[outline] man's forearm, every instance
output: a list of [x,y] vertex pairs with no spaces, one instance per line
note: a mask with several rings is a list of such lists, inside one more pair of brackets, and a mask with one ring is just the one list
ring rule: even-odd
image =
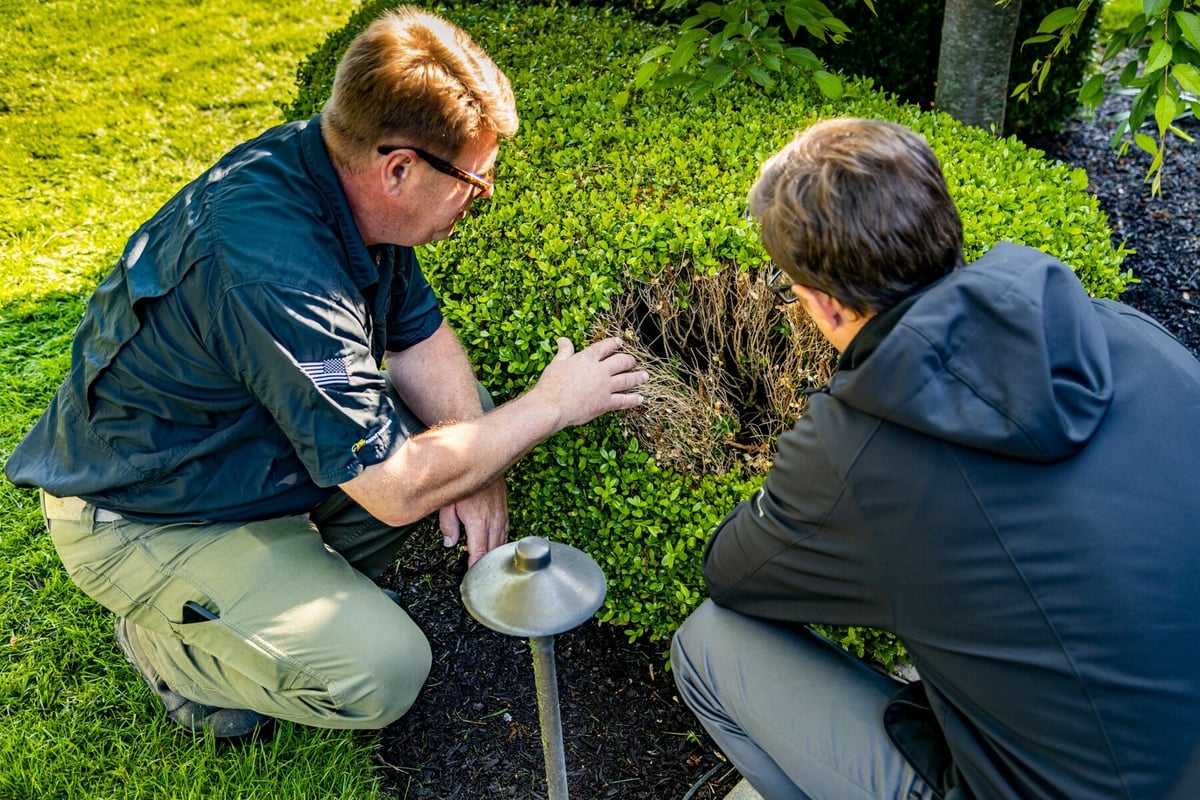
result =
[[474,493],[501,477],[506,470],[541,441],[564,428],[558,410],[531,392],[485,415],[426,431],[410,439],[387,461],[370,467],[359,476],[341,486],[378,519],[393,525],[408,524]]
[[634,371],[634,359],[620,352],[620,340],[606,339],[576,354],[569,340],[559,339],[559,350],[532,390],[486,415],[437,427],[408,439],[387,461],[367,467],[362,474],[343,484],[342,488],[377,518],[392,525],[406,524],[467,497],[495,481],[522,456],[541,441],[568,426],[583,424],[606,412],[634,407],[643,400],[633,390],[648,379],[646,372]]
[[445,322],[426,340],[403,351],[385,353],[385,367],[393,387],[410,410],[423,422],[429,426],[476,418],[483,413],[473,370],[459,340],[450,327]]

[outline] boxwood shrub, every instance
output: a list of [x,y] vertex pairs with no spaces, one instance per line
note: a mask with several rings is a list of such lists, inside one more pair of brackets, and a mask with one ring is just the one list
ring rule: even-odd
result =
[[[687,264],[697,272],[761,269],[767,259],[745,210],[745,196],[760,163],[802,128],[823,117],[848,115],[895,120],[923,133],[938,154],[964,218],[968,260],[977,257],[998,240],[1010,240],[1045,249],[1072,266],[1091,293],[1114,298],[1129,280],[1098,204],[1085,190],[1087,174],[1044,159],[1013,139],[996,139],[914,106],[898,104],[856,82],[836,105],[815,96],[802,79],[765,94],[756,87],[736,87],[694,105],[675,95],[622,97],[642,51],[672,34],[613,10],[514,3],[439,5],[434,9],[473,34],[513,80],[522,120],[519,134],[501,145],[495,198],[460,226],[454,238],[421,248],[422,263],[483,382],[502,400],[528,389],[552,356],[554,338],[564,335],[581,344],[590,339],[615,295],[673,265]],[[662,467],[610,416],[564,432],[538,447],[510,473],[514,536],[539,535],[578,546],[598,560],[609,582],[601,619],[637,637],[665,638],[702,599],[701,552],[709,533],[732,507],[755,490],[762,477],[735,467],[723,474],[692,474]],[[351,38],[390,3],[368,1],[341,31],[334,32],[299,70],[298,97],[285,112],[293,119],[315,114],[328,93],[336,61]],[[899,652],[893,639],[852,628],[835,634],[850,648],[891,663]]]

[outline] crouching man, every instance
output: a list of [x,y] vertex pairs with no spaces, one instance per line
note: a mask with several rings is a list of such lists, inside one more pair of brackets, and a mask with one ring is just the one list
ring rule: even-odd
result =
[[76,336],[70,373],[42,417],[6,463],[6,475],[18,485],[40,487],[49,533],[71,577],[85,592],[116,614],[116,641],[177,724],[228,739],[261,734],[272,718],[333,728],[379,728],[401,717],[413,702],[432,664],[430,646],[409,616],[374,584],[415,523],[436,511],[447,547],[465,537],[471,563],[508,539],[505,471],[535,445],[559,430],[641,402],[634,389],[647,378],[612,339],[577,352],[566,339],[531,391],[488,413],[462,346],[444,320],[412,248],[450,235],[475,200],[491,198],[499,138],[515,133],[518,122],[510,81],[464,32],[431,13],[403,6],[379,19],[348,47],[324,112],[307,122],[281,125],[237,147],[173,198],[133,235],[118,265],[94,293]]
[[[837,370],[794,429],[780,437],[777,460],[758,493],[731,512],[709,541],[703,568],[711,598],[682,625],[673,642],[672,664],[679,691],[724,752],[765,798],[1153,798],[1198,796],[1182,776],[1200,737],[1200,363],[1154,321],[1119,303],[1088,298],[1070,269],[1037,250],[1005,243],[964,267],[961,223],[935,156],[920,136],[898,124],[841,118],[814,125],[765,163],[749,197],[766,248],[823,334],[841,354]],[[908,686],[874,670],[812,633],[807,623],[867,626],[893,631],[904,642],[923,680]]]

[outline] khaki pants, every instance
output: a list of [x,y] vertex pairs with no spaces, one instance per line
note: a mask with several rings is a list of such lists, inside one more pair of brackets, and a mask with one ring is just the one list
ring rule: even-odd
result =
[[194,522],[151,524],[125,519],[75,498],[58,499],[43,493],[43,510],[50,536],[73,581],[94,600],[140,627],[138,636],[169,687],[191,700],[219,707],[252,709],[269,716],[315,726],[335,728],[380,728],[399,718],[412,705],[432,665],[429,643],[411,619],[372,582],[390,562],[409,530],[385,527],[340,491],[311,514],[245,523]]

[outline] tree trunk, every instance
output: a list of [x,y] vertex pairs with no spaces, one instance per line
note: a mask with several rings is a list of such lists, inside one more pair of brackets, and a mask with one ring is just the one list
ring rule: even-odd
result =
[[1004,5],[998,5],[995,0],[946,0],[944,15],[935,99],[936,107],[965,123],[993,130],[998,135],[1003,129],[1008,90],[1011,58],[1021,5],[1020,0],[1014,0]]

